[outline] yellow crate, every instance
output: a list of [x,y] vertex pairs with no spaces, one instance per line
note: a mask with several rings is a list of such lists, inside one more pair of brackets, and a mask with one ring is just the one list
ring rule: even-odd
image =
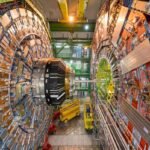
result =
[[67,103],[60,108],[60,120],[66,122],[70,120],[75,117],[80,115],[80,101],[78,100],[74,100],[72,101]]
[[89,130],[93,129],[93,120],[94,122],[93,118],[93,114],[92,105],[90,101],[88,101],[84,103],[84,125],[85,129]]

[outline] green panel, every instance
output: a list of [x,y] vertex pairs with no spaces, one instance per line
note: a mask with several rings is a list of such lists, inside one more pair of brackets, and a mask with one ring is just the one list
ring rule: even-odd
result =
[[76,73],[75,76],[78,77],[90,77],[90,73]]
[[[62,32],[60,31],[72,32],[74,31],[79,32],[77,31],[82,32],[94,32],[95,27],[95,23],[56,23],[58,22],[54,23],[50,22],[50,30],[51,32],[55,31],[59,31]],[[89,30],[85,30],[85,25],[89,25]]]
[[15,0],[0,0],[0,3],[13,2]]
[[79,89],[75,89],[75,90],[80,91],[88,91],[88,88],[83,88]]

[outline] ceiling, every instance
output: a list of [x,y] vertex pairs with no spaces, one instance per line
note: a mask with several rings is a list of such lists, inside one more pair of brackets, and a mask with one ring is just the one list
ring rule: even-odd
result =
[[[57,0],[33,0],[34,5],[36,5],[36,6],[44,15],[47,20],[52,21],[57,21],[63,19],[59,5]],[[84,16],[89,22],[92,21],[92,22],[96,20],[97,14],[99,9],[104,1],[105,0],[89,0],[87,6],[87,7],[84,13],[85,14]],[[78,3],[79,0],[67,0],[68,7],[68,11],[69,15],[73,15],[75,16],[77,15]]]
[[[58,40],[69,39],[79,39],[77,38],[84,40],[92,40],[93,34],[95,28],[95,24],[98,12],[104,1],[105,0],[32,0],[34,5],[40,10],[47,21],[48,21],[50,25],[50,29],[52,40],[52,42]],[[66,2],[67,15],[69,16],[71,15],[76,17],[76,22],[72,23],[69,23],[67,19],[66,21],[64,17],[63,11],[65,12],[66,11],[64,6],[64,4],[62,9],[60,3],[62,2]],[[79,10],[82,11],[83,8],[83,17],[82,18],[78,18],[78,14]],[[83,7],[83,6],[80,8],[80,2],[84,2],[85,8],[84,10]],[[87,25],[89,26],[87,30],[85,30],[85,26]]]

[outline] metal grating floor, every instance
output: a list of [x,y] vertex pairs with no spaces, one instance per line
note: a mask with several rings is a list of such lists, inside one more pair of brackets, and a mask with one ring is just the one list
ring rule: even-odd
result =
[[73,135],[69,134],[71,135],[56,135],[50,136],[49,140],[52,145],[57,146],[67,146],[65,145],[72,146],[72,145],[79,146],[92,146],[92,135]]
[[53,150],[101,150],[97,147],[95,147],[91,146],[93,147],[86,146],[82,147],[84,146],[55,146],[54,145]]

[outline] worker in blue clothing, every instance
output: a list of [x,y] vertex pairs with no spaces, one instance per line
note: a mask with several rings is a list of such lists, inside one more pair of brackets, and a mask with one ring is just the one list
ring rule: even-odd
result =
[[91,113],[90,106],[88,106],[87,105],[86,110],[87,117],[90,117],[90,111]]

